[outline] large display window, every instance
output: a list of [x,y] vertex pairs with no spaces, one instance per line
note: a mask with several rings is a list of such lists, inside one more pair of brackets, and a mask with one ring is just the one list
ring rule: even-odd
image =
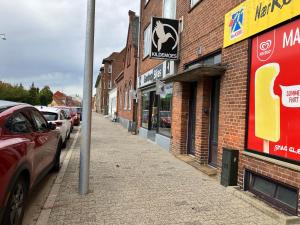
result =
[[300,19],[297,20],[261,35],[252,40],[251,72],[250,77],[249,114],[248,119],[248,133],[247,148],[250,150],[294,161],[300,162],[300,68],[299,64],[300,60]]
[[171,114],[172,110],[172,96],[173,88],[172,84],[168,84],[164,87],[165,89],[164,94],[160,95],[159,114],[159,133],[166,136],[171,136],[171,122],[172,118]]

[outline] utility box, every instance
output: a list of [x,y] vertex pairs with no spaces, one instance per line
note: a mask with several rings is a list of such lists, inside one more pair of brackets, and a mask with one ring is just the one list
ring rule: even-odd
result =
[[226,186],[235,186],[237,185],[238,169],[238,163],[239,151],[237,150],[235,150],[223,148],[222,166],[221,179],[221,185]]

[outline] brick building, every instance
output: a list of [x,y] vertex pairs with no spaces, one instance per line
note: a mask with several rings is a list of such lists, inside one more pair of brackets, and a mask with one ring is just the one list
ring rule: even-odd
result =
[[[138,118],[139,132],[140,136],[151,139],[176,155],[186,155],[200,164],[207,165],[220,175],[224,149],[236,150],[239,154],[238,179],[238,185],[245,190],[249,190],[276,207],[290,214],[299,215],[299,198],[300,176],[299,157],[287,145],[288,137],[284,136],[285,130],[281,133],[281,141],[269,139],[267,152],[261,150],[262,146],[267,145],[257,138],[258,122],[254,121],[256,117],[266,121],[273,117],[273,111],[263,111],[261,115],[271,113],[266,116],[258,116],[257,110],[278,99],[271,95],[274,100],[268,102],[268,96],[259,102],[257,98],[253,75],[255,57],[261,54],[265,56],[276,50],[271,41],[257,42],[270,34],[265,32],[274,29],[291,29],[299,24],[300,7],[293,6],[292,15],[289,22],[284,15],[281,21],[281,12],[277,12],[277,23],[266,26],[269,22],[265,20],[260,26],[252,25],[259,22],[260,17],[267,16],[257,11],[261,5],[258,1],[253,13],[253,24],[245,24],[244,17],[251,15],[246,13],[248,1],[182,0],[141,0],[141,15],[138,88],[139,102]],[[150,59],[151,29],[151,20],[153,16],[158,17],[171,18],[180,20],[180,51],[179,60],[173,61],[166,61]],[[285,39],[283,46],[300,47],[299,26],[296,30],[282,32]],[[166,94],[162,95],[156,95],[157,78],[156,74],[160,74],[159,79],[165,83]],[[291,59],[292,54],[300,62],[300,51],[285,52],[286,58]],[[227,29],[230,33],[230,41],[236,39],[237,41],[224,46],[224,28],[226,39]],[[253,30],[257,28],[264,27],[242,39],[247,26]],[[293,131],[289,128],[294,121],[289,121],[288,125],[280,124],[292,133],[299,133],[296,127]],[[275,59],[279,53],[260,60],[260,63]],[[224,16],[233,9],[228,22],[224,23]],[[276,68],[274,64],[271,69],[262,68],[271,73],[276,74]],[[292,4],[300,4],[289,1],[285,1],[286,9]],[[299,136],[294,145],[299,150]],[[281,112],[288,111],[281,104]],[[296,140],[298,135],[293,134],[292,138]],[[283,10],[274,6],[272,10]],[[275,85],[280,86],[275,79]],[[292,81],[284,83],[291,85]],[[282,59],[283,63],[289,63]],[[259,128],[263,132],[265,128]],[[275,122],[271,121],[270,126]],[[274,78],[271,83],[274,84]]]
[[123,69],[123,64],[125,53],[125,48],[120,52],[113,52],[109,57],[105,58],[102,62],[103,66],[101,68],[95,85],[96,91],[96,111],[102,114],[107,115],[112,115],[116,110],[116,102],[117,94],[116,87],[114,81],[119,74]]
[[139,17],[135,15],[135,12],[129,10],[129,22],[127,38],[125,55],[124,60],[124,69],[114,81],[117,87],[117,110],[119,122],[126,128],[130,130],[132,126],[132,122],[137,120],[136,117],[136,111],[137,109],[136,102],[133,98],[136,88],[137,62],[138,40]]

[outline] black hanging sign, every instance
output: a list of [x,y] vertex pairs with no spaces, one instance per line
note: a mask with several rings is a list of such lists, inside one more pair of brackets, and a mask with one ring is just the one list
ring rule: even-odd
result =
[[152,23],[151,28],[152,26],[151,37],[151,53],[150,58],[163,59],[167,59],[174,60],[178,59],[179,33],[179,20],[168,19],[162,18],[153,17],[152,19]]

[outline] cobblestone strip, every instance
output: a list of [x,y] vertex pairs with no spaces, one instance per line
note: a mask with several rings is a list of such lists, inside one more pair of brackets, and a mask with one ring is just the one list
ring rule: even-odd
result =
[[78,139],[80,133],[80,129],[79,129],[76,134],[71,146],[69,149],[65,158],[62,166],[59,173],[56,178],[52,188],[48,197],[38,218],[36,225],[47,225],[51,212],[52,207],[53,207],[61,185],[71,157],[73,150]]

